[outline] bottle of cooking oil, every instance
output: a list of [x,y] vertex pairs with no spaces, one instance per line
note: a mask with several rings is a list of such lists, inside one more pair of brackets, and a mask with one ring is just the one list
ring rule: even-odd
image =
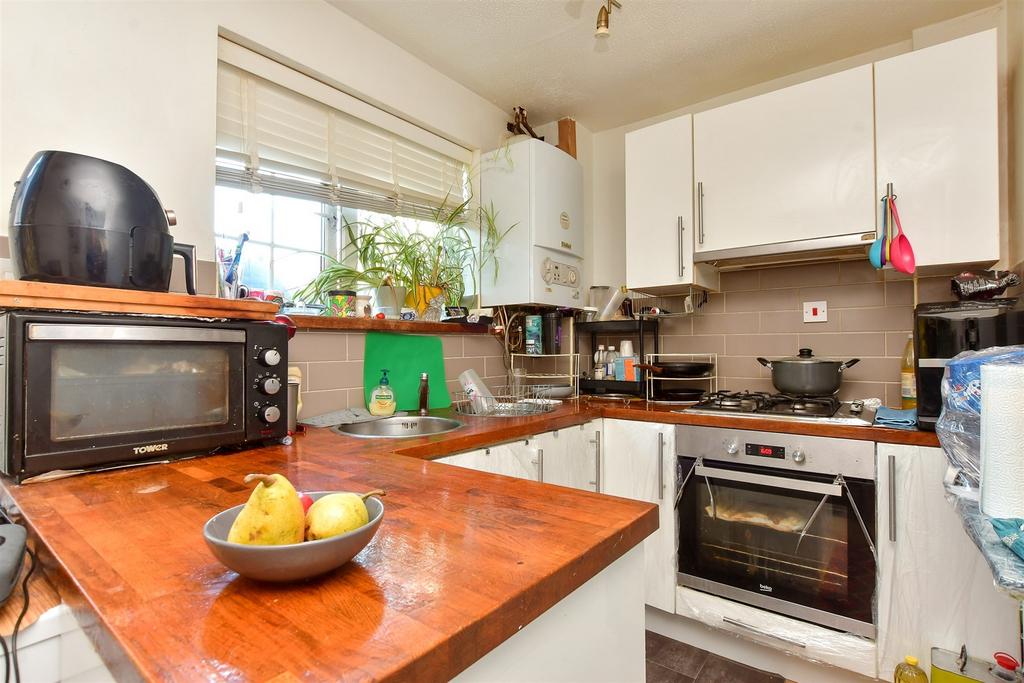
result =
[[924,671],[917,666],[918,662],[918,658],[911,656],[906,656],[904,662],[899,663],[895,669],[894,676],[894,683],[928,683],[928,678]]
[[904,349],[901,364],[901,407],[904,409],[913,409],[917,407],[917,397],[915,373],[915,352],[913,339],[913,335],[910,334]]

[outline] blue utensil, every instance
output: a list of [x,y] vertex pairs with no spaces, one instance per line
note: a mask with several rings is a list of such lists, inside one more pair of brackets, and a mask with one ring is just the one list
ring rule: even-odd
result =
[[884,244],[886,236],[886,225],[887,207],[886,200],[883,198],[882,235],[871,244],[868,254],[869,261],[874,268],[881,269],[884,265]]
[[231,263],[225,276],[225,282],[229,284],[233,284],[237,275],[239,265],[243,247],[249,238],[249,232],[243,232],[239,237]]

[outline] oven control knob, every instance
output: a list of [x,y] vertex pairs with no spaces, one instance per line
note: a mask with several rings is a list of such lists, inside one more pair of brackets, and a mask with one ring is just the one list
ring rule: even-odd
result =
[[731,455],[736,455],[739,451],[739,445],[737,441],[734,440],[730,441],[723,441],[723,445],[727,454]]
[[804,452],[799,449],[795,449],[792,454],[792,459],[794,463],[800,464],[804,462],[806,457]]
[[281,411],[277,406],[271,405],[270,406],[266,406],[260,409],[259,414],[260,419],[267,424],[273,424],[279,421],[281,416]]
[[273,367],[278,365],[281,361],[281,354],[277,349],[271,348],[264,349],[259,352],[257,358],[258,362],[267,367]]
[[267,395],[273,395],[277,394],[281,387],[281,382],[277,377],[272,376],[270,377],[266,377],[259,381],[258,387],[261,392]]

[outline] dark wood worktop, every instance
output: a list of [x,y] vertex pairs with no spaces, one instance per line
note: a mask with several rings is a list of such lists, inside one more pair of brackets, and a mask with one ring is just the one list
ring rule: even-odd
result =
[[[394,441],[344,438],[326,430],[312,430],[291,444],[20,486],[5,482],[5,504],[16,504],[49,570],[64,582],[66,601],[95,625],[86,629],[119,680],[380,680],[439,681],[451,679],[657,530],[655,505],[458,468],[392,454]],[[301,490],[387,490],[385,517],[374,541],[347,566],[310,582],[288,585],[261,584],[237,576],[214,559],[202,538],[202,525],[215,513],[245,501],[250,490],[241,481],[248,472],[282,472]]]

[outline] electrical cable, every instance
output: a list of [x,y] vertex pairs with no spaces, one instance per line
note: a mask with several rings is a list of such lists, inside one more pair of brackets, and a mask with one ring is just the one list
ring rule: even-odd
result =
[[26,546],[26,550],[31,560],[29,569],[22,582],[22,588],[24,603],[22,609],[17,618],[15,623],[11,641],[11,646],[15,683],[20,683],[20,672],[17,651],[17,640],[20,627],[22,622],[28,611],[30,603],[30,597],[28,587],[29,581],[37,566],[37,559],[35,553]]
[[5,661],[5,668],[4,679],[5,683],[10,683],[11,667],[11,652],[4,637],[0,635],[0,646],[3,652]]

